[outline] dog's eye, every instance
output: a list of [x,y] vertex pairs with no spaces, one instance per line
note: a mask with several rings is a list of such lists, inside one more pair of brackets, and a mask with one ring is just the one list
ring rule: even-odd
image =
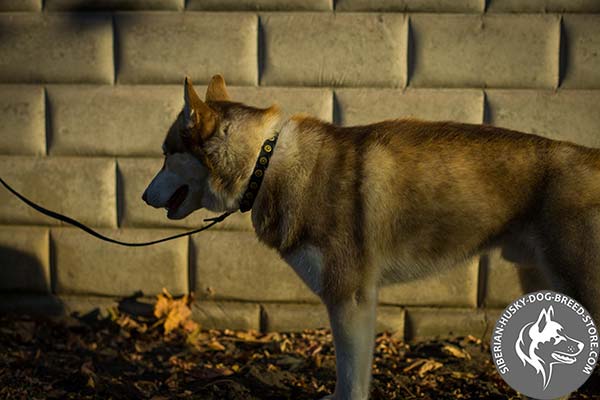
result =
[[563,340],[564,340],[563,338],[559,336],[556,336],[552,339],[554,339],[554,343],[555,345],[562,341]]
[[225,125],[222,130],[224,132],[222,133],[226,135],[228,134],[229,126],[230,125]]

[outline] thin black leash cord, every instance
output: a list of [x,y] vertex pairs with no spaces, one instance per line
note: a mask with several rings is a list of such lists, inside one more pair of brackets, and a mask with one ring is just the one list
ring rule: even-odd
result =
[[79,228],[93,236],[105,241],[112,243],[130,247],[137,247],[148,246],[172,240],[197,233],[206,230],[219,223],[233,213],[227,212],[219,216],[212,218],[204,219],[205,222],[210,222],[209,224],[201,228],[191,231],[175,235],[161,239],[148,242],[134,243],[125,242],[107,237],[97,232],[78,221],[71,218],[47,209],[40,206],[25,197],[16,191],[1,178],[0,179],[0,183],[8,190],[22,201],[37,211],[55,219],[65,222]]

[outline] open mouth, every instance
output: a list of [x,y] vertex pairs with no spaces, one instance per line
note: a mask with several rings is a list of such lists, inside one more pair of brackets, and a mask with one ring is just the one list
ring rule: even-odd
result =
[[179,208],[186,198],[188,193],[189,189],[188,185],[183,185],[177,189],[167,202],[166,206],[167,212],[168,210],[167,216],[169,217],[176,213]]
[[551,354],[554,359],[562,363],[568,364],[572,364],[577,361],[576,360],[575,358],[565,354],[566,353],[558,352],[554,352]]

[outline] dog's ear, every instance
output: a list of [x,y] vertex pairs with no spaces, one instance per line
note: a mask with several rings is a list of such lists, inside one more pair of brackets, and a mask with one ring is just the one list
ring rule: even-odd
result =
[[207,139],[214,133],[218,119],[217,113],[213,110],[201,100],[196,92],[190,79],[186,76],[184,83],[184,108],[183,113],[186,127],[192,134],[198,143]]
[[226,87],[225,81],[222,75],[218,74],[213,76],[207,88],[206,97],[206,101],[229,101],[230,99]]
[[551,306],[547,309],[542,309],[538,318],[538,319],[535,324],[536,325],[539,332],[541,333],[549,322],[551,321],[551,318],[554,313],[553,307]]

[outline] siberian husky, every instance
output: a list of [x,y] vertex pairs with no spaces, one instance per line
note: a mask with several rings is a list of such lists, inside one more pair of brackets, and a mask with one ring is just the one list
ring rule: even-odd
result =
[[600,150],[490,126],[406,119],[390,120],[363,126],[341,127],[301,114],[281,122],[277,106],[261,109],[230,100],[223,77],[216,75],[210,82],[203,102],[187,78],[184,84],[184,105],[163,142],[165,163],[142,196],[149,205],[168,209],[167,218],[180,219],[201,208],[219,212],[251,209],[253,225],[259,240],[278,251],[310,289],[320,297],[327,308],[334,339],[337,367],[336,391],[326,398],[349,400],[369,398],[377,294],[384,275],[403,281],[451,267],[491,246],[526,242],[526,249],[559,290],[582,302],[596,319],[600,320]]

